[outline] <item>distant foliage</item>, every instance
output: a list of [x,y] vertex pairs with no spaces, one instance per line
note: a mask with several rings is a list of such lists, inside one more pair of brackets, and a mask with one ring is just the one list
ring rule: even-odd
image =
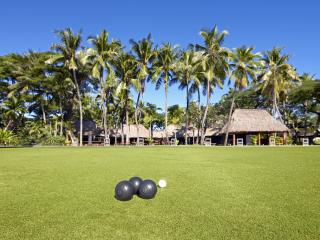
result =
[[292,145],[293,144],[293,140],[291,136],[287,136],[286,141],[287,146],[288,145]]
[[313,143],[316,145],[320,145],[320,137],[317,137],[313,139]]
[[0,129],[0,145],[8,146],[12,146],[17,145],[19,141],[18,140],[17,136],[11,131],[7,130],[4,130]]
[[257,145],[258,140],[258,136],[256,135],[252,135],[250,141],[251,139],[251,144],[256,145]]
[[60,146],[65,144],[65,137],[61,136],[49,136],[51,135],[48,136],[41,141],[41,144],[44,145],[60,145]]

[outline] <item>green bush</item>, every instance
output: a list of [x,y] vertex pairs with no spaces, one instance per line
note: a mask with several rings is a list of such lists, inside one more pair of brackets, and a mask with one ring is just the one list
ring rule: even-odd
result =
[[0,129],[0,145],[10,146],[14,145],[18,145],[19,142],[17,137],[12,131]]
[[313,143],[316,145],[320,145],[320,137],[316,137],[313,139]]
[[256,145],[257,145],[258,141],[258,136],[256,135],[252,135],[250,139],[251,140],[251,144]]
[[270,139],[270,141],[275,140],[275,144],[278,145],[284,144],[283,143],[283,141],[282,137],[276,136],[272,136],[268,139]]
[[293,141],[292,137],[291,136],[287,136],[286,141],[287,146],[288,145],[292,145]]
[[148,138],[147,137],[146,142],[148,145],[152,145],[154,142],[153,138]]
[[40,144],[45,145],[64,145],[65,141],[65,137],[61,136],[55,136],[49,135],[47,136],[40,141]]

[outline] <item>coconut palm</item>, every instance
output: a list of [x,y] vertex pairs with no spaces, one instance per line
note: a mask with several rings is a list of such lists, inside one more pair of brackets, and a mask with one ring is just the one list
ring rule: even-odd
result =
[[290,103],[294,105],[296,112],[299,112],[299,107],[304,116],[304,120],[305,134],[306,136],[307,128],[307,120],[310,113],[318,115],[317,116],[316,128],[320,130],[320,81],[316,80],[314,75],[304,73],[299,77],[301,82],[290,91],[289,95],[289,99]]
[[189,126],[189,104],[192,91],[190,91],[190,83],[195,82],[195,84],[199,82],[200,82],[200,78],[202,55],[200,52],[196,52],[191,50],[191,51],[183,51],[179,57],[179,61],[177,62],[175,72],[176,70],[177,79],[179,82],[179,89],[184,90],[185,88],[186,92],[186,108],[185,129],[185,145],[187,145],[187,133]]
[[[128,128],[129,124],[129,105],[130,91],[132,87],[136,89],[141,89],[140,82],[137,78],[137,65],[134,57],[126,53],[122,52],[117,58],[114,63],[116,77],[118,78],[119,82],[116,92],[117,96],[121,99],[123,99],[124,107],[123,111],[122,124],[122,144],[124,139],[123,127],[124,117]],[[126,144],[130,143],[130,139],[129,132],[127,132],[126,140]]]
[[73,83],[75,87],[76,91],[79,110],[80,120],[80,131],[79,135],[80,141],[80,146],[82,146],[83,139],[83,110],[81,96],[82,96],[80,86],[82,79],[79,77],[80,73],[81,61],[79,52],[81,45],[82,38],[81,35],[81,31],[75,34],[69,27],[64,30],[59,30],[55,32],[60,39],[61,43],[52,45],[52,49],[58,52],[47,60],[47,64],[62,63],[63,65],[69,72],[72,77]]
[[174,75],[175,65],[177,57],[177,51],[176,53],[177,46],[173,46],[169,43],[167,43],[162,45],[160,49],[157,52],[157,58],[153,66],[153,80],[155,81],[157,90],[162,86],[160,85],[164,84],[165,94],[165,129],[166,141],[168,144],[168,136],[167,132],[168,120],[168,100],[169,82],[170,82],[174,79]]
[[201,144],[205,143],[204,142],[204,129],[211,97],[213,90],[216,86],[222,87],[224,80],[227,76],[229,67],[228,64],[229,50],[222,47],[225,38],[228,33],[229,32],[225,31],[219,32],[217,26],[214,26],[213,29],[205,30],[200,31],[200,35],[204,41],[204,46],[196,45],[196,49],[203,52],[204,56],[202,64],[203,68],[203,81],[204,93],[206,94],[207,98],[205,111],[202,119],[201,126]]
[[3,116],[2,116],[6,122],[4,130],[12,129],[15,126],[20,122],[22,117],[26,113],[25,100],[24,96],[18,95],[17,97],[15,96],[11,96],[6,100],[2,103],[1,110]]
[[48,78],[50,89],[52,93],[53,100],[54,100],[57,106],[59,112],[60,124],[60,131],[59,135],[62,136],[63,134],[65,113],[68,105],[73,105],[69,103],[71,98],[72,100],[74,95],[73,88],[74,85],[73,82],[70,78],[69,72],[64,68],[60,68],[55,66],[50,69],[51,74]]
[[281,99],[280,98],[284,99],[292,85],[295,80],[298,80],[298,76],[293,66],[288,63],[289,59],[289,55],[282,54],[282,49],[278,48],[273,48],[273,49],[265,53],[262,59],[262,72],[258,78],[258,88],[268,97],[270,102],[272,102],[272,110],[271,112],[273,116],[281,121],[283,121],[278,105]]
[[[149,79],[151,72],[152,65],[155,59],[156,55],[156,51],[155,51],[153,46],[153,42],[151,38],[151,37],[150,33],[147,37],[137,42],[131,39],[130,43],[132,46],[132,51],[136,59],[137,63],[137,67],[138,73],[137,77],[140,82],[140,84],[138,84],[142,87],[138,89],[137,88],[138,94],[136,102],[135,115],[135,119],[137,130],[137,135],[138,141],[139,139],[139,132],[138,119],[139,115],[140,97],[142,97],[145,91],[145,85],[147,80]],[[137,144],[139,144],[139,141],[138,142],[137,140]]]
[[121,48],[121,42],[113,40],[109,43],[109,33],[104,29],[100,34],[95,37],[91,36],[87,39],[93,44],[93,48],[87,50],[87,54],[89,54],[89,58],[92,58],[92,76],[99,80],[100,90],[100,97],[102,109],[102,119],[103,123],[102,123],[104,131],[105,137],[109,136],[108,135],[107,118],[107,105],[106,100],[107,96],[106,96],[110,86],[110,82],[114,80],[114,71],[111,63],[114,58],[118,53]]
[[236,92],[246,89],[249,84],[250,79],[256,82],[257,78],[257,71],[260,63],[259,58],[261,57],[260,53],[253,53],[253,47],[247,47],[243,46],[243,47],[235,49],[230,55],[231,60],[230,67],[231,71],[229,85],[232,80],[234,83],[234,90],[232,93],[232,101],[229,113],[227,125],[224,142],[225,147],[227,145],[229,130],[230,120],[231,122],[231,116],[234,106]]
[[201,141],[200,136],[201,123],[202,119],[201,102],[201,92],[202,80],[204,80],[200,77],[199,79],[195,79],[191,82],[190,87],[190,91],[189,89],[190,95],[197,94],[197,142],[199,145]]

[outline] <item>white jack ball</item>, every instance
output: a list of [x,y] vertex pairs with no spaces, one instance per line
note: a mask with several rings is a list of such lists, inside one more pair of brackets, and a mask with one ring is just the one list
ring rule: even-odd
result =
[[163,180],[163,179],[159,181],[158,184],[160,188],[163,188],[167,186],[167,184],[166,180]]

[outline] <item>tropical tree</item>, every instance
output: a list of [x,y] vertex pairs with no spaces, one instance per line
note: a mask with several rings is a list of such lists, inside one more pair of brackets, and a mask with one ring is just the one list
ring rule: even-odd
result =
[[168,135],[167,131],[168,121],[168,98],[169,84],[174,78],[175,65],[177,57],[177,46],[173,46],[169,43],[167,43],[162,45],[160,49],[157,52],[157,58],[153,66],[153,80],[155,81],[157,90],[162,86],[160,85],[164,84],[165,94],[165,129],[166,141],[168,144]]
[[289,59],[289,55],[282,54],[282,49],[278,48],[273,48],[273,49],[265,53],[262,59],[262,73],[258,77],[258,88],[267,96],[269,101],[272,102],[272,108],[271,112],[273,116],[281,121],[283,121],[278,105],[281,96],[283,100],[287,96],[288,92],[292,87],[292,83],[296,80],[298,80],[298,76],[293,66],[288,63]]
[[162,110],[155,105],[157,104],[147,103],[140,106],[140,109],[142,109],[143,117],[143,125],[144,123],[145,127],[148,127],[149,129],[151,139],[153,137],[153,133],[154,125],[163,125],[163,115],[157,111],[159,111]]
[[243,47],[235,49],[230,55],[231,60],[230,67],[231,71],[229,85],[232,80],[234,82],[233,93],[232,101],[230,109],[225,136],[224,143],[225,147],[227,144],[229,131],[229,127],[234,106],[235,97],[237,92],[246,89],[249,84],[250,79],[256,83],[257,77],[257,71],[260,63],[259,59],[261,55],[258,53],[253,53],[253,47],[247,47],[243,46]]
[[226,31],[219,32],[217,26],[214,26],[213,29],[205,30],[200,31],[200,35],[204,41],[204,46],[196,45],[196,48],[204,53],[204,57],[202,63],[203,71],[202,69],[203,87],[203,93],[207,96],[206,107],[203,116],[201,126],[201,144],[205,143],[204,142],[204,135],[205,137],[204,129],[211,97],[213,90],[216,86],[222,87],[225,79],[228,73],[229,68],[228,64],[229,50],[221,46],[222,45],[226,36],[229,33]]
[[190,95],[196,94],[197,96],[197,108],[196,112],[194,107],[193,109],[193,113],[196,114],[194,113],[198,114],[196,116],[197,122],[195,122],[195,124],[197,128],[197,142],[199,145],[201,141],[200,136],[200,132],[202,119],[201,102],[201,89],[203,77],[202,79],[201,74],[199,79],[195,79],[191,82],[190,87],[190,91],[189,89]]
[[18,140],[17,136],[12,132],[14,131],[10,131],[5,129],[0,129],[0,145],[10,146],[11,145],[16,145],[18,144]]
[[49,56],[49,53],[35,52],[30,51],[26,54],[20,56],[19,61],[11,62],[14,64],[12,72],[15,77],[16,82],[10,86],[10,91],[9,96],[14,95],[20,94],[24,94],[28,97],[25,99],[29,102],[28,109],[30,113],[34,112],[41,117],[45,125],[47,122],[47,111],[49,108],[49,99],[52,95],[51,82],[48,81],[47,72],[48,72],[46,67],[45,62]]
[[87,50],[87,53],[92,60],[92,76],[99,80],[100,90],[100,97],[102,109],[102,119],[103,123],[102,124],[104,131],[105,137],[109,136],[108,135],[107,116],[107,107],[108,105],[106,101],[108,92],[111,84],[115,81],[115,77],[113,68],[112,63],[113,59],[115,58],[122,47],[120,42],[115,40],[109,41],[109,33],[104,29],[100,34],[95,37],[91,36],[87,39],[93,44],[93,48]]
[[20,123],[21,123],[23,116],[27,111],[25,105],[25,100],[24,96],[19,95],[17,96],[11,96],[6,100],[2,103],[1,110],[5,124],[5,126],[4,131],[15,128]]
[[[140,82],[137,78],[137,65],[135,60],[133,56],[126,53],[122,52],[116,60],[114,64],[115,68],[115,73],[119,81],[119,84],[116,91],[117,96],[122,99],[124,104],[122,122],[122,143],[124,139],[123,125],[124,119],[128,128],[129,124],[129,105],[130,91],[132,87],[136,89],[141,89]],[[126,144],[130,144],[130,134],[128,130],[126,138]]]
[[306,133],[307,120],[307,116],[309,113],[317,115],[317,119],[316,128],[320,129],[320,81],[315,79],[315,77],[309,74],[304,74],[300,76],[301,84],[297,85],[290,91],[289,96],[289,102],[292,103],[296,111],[299,111],[299,107],[301,109],[304,115],[304,121],[305,131]]
[[80,131],[79,135],[80,141],[80,146],[84,145],[83,144],[83,117],[82,96],[80,87],[82,82],[86,77],[81,76],[82,58],[85,58],[80,54],[81,40],[82,42],[81,31],[75,34],[69,27],[63,30],[59,30],[55,32],[60,39],[60,44],[52,44],[52,50],[56,51],[56,54],[52,55],[47,61],[47,64],[62,64],[69,72],[75,88],[76,90],[80,119]]
[[187,145],[187,140],[188,138],[187,133],[189,126],[189,104],[191,96],[193,92],[194,91],[190,91],[190,85],[193,81],[195,85],[200,82],[201,64],[202,59],[202,55],[200,52],[196,52],[191,50],[192,51],[185,51],[181,53],[179,57],[179,61],[177,62],[175,71],[176,73],[177,79],[179,82],[179,89],[184,90],[185,88],[186,92],[186,107],[185,114],[186,112],[185,125],[185,145]]
[[[153,46],[153,42],[151,38],[151,34],[150,33],[147,37],[137,42],[132,39],[130,40],[130,44],[132,45],[131,49],[136,59],[137,63],[137,79],[140,81],[139,88],[137,88],[138,93],[136,102],[135,113],[135,121],[137,129],[137,137],[139,140],[139,129],[138,122],[139,114],[140,98],[144,96],[143,95],[145,91],[146,81],[150,79],[152,65],[154,61],[156,56],[156,52]],[[137,144],[139,144],[139,141],[137,141]]]
[[185,114],[184,109],[177,104],[173,105],[168,107],[168,119],[169,123],[174,125],[178,125],[178,126],[182,124],[184,120],[185,116]]
[[49,69],[50,74],[47,80],[49,84],[52,95],[52,99],[55,103],[58,109],[57,114],[60,119],[60,130],[59,135],[62,136],[63,134],[65,118],[65,114],[67,117],[72,112],[71,107],[74,103],[73,104],[74,94],[74,85],[69,73],[65,68],[55,67],[57,66],[52,66]]

